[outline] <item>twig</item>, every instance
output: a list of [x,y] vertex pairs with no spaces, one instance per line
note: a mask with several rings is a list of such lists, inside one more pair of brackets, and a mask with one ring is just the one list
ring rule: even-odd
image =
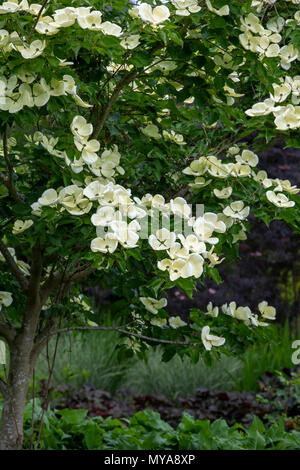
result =
[[2,182],[7,188],[11,194],[14,199],[18,202],[24,202],[21,196],[16,190],[15,186],[14,185],[14,169],[9,158],[8,151],[8,147],[7,143],[8,137],[8,125],[6,124],[4,128],[3,139],[3,153],[6,164],[6,165],[8,172],[8,177],[6,178],[4,174],[0,171],[0,178]]
[[16,263],[14,259],[10,253],[8,249],[1,239],[0,240],[0,251],[4,257],[11,270],[22,288],[23,291],[26,292],[28,288],[28,282],[24,275]]
[[48,0],[44,0],[44,2],[42,4],[35,21],[33,26],[30,32],[28,37],[27,42],[29,42],[37,24],[44,9],[45,9],[46,5],[48,2]]
[[7,385],[5,381],[1,378],[0,379],[0,392],[2,393],[3,397],[6,397],[7,391]]
[[97,125],[95,130],[93,134],[93,139],[97,139],[102,130],[107,119],[110,113],[112,107],[119,95],[123,88],[131,82],[135,78],[137,74],[137,70],[134,70],[128,74],[123,77],[114,90],[110,98],[106,107],[100,117]]
[[199,346],[197,343],[180,341],[174,341],[155,338],[150,337],[129,331],[119,327],[106,327],[102,326],[94,327],[85,327],[68,327],[59,329],[55,331],[49,333],[49,336],[65,332],[82,330],[83,331],[95,330],[110,331],[116,331],[122,333],[126,335],[131,336],[144,340],[165,344],[179,345],[184,346]]

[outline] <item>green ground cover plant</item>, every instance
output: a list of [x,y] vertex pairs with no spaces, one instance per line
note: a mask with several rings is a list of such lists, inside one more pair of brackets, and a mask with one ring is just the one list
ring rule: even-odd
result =
[[[274,450],[290,450],[299,448],[300,438],[300,430],[286,431],[283,418],[279,420],[268,428],[257,418],[252,421],[251,427],[247,429],[240,425],[228,426],[224,420],[217,420],[212,423],[206,420],[195,420],[188,414],[184,414],[181,422],[176,429],[160,419],[159,414],[151,410],[136,413],[130,420],[91,418],[86,419],[87,410],[73,410],[65,409],[57,411],[47,410],[38,448],[42,449],[65,450],[78,449],[99,450],[103,449],[120,450],[130,449],[139,450],[239,450],[261,450],[265,449]],[[32,406],[32,401],[26,405],[25,416],[25,448],[35,447],[37,430],[31,428]],[[34,414],[39,417],[41,409],[36,400]]]

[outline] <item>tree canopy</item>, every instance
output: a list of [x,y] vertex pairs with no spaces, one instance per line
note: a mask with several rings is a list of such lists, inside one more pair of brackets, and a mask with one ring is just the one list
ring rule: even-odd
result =
[[[217,264],[238,258],[238,244],[251,228],[249,213],[269,224],[273,220],[284,220],[299,232],[299,190],[286,180],[273,179],[260,169],[257,153],[279,139],[284,139],[289,147],[300,147],[300,77],[297,73],[300,57],[300,1],[241,0],[177,0],[134,4],[123,0],[105,1],[45,0],[42,5],[13,0],[0,4],[0,195],[1,199],[0,246],[0,335],[12,351],[16,341],[28,334],[32,362],[51,335],[69,328],[100,328],[101,316],[95,316],[81,288],[86,279],[112,289],[120,298],[110,309],[121,315],[124,325],[117,328],[125,337],[119,354],[143,353],[150,343],[166,345],[165,360],[177,352],[189,354],[196,361],[200,352],[208,362],[220,352],[236,354],[259,335],[267,335],[266,323],[275,319],[275,309],[261,299],[256,312],[234,303],[219,308],[209,303],[206,313],[193,308],[188,323],[167,313],[164,293],[175,285],[190,297],[207,276],[221,283]],[[4,342],[0,358],[5,363]]]

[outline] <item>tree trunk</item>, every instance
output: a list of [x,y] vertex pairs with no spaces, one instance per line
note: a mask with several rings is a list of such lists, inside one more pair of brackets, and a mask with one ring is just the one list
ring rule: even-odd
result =
[[24,351],[24,348],[17,347],[11,349],[9,374],[7,384],[7,389],[4,398],[4,405],[2,411],[0,434],[0,450],[18,450],[22,449],[23,441],[23,428],[24,412],[26,401],[26,397],[32,373],[32,367],[30,361],[30,350]]

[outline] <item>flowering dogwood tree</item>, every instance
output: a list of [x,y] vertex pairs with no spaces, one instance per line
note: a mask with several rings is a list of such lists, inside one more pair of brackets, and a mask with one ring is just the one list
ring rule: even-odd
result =
[[[260,335],[268,338],[268,323],[275,319],[276,310],[261,298],[256,312],[232,302],[219,307],[209,304],[205,313],[193,308],[188,322],[167,314],[165,293],[175,285],[189,296],[208,276],[221,283],[217,264],[238,257],[238,242],[246,239],[251,226],[248,219],[250,213],[267,223],[280,218],[299,231],[299,190],[286,180],[273,179],[259,169],[258,152],[278,138],[285,139],[288,146],[300,147],[300,77],[297,73],[300,57],[300,0],[250,0],[175,0],[131,4],[124,0],[101,1],[54,0],[32,5],[26,0],[9,0],[0,5],[0,267],[0,364],[7,364],[7,372],[0,379],[0,390],[4,399],[0,436],[0,449],[22,448],[23,417],[27,391],[38,356],[53,335],[74,329],[118,330],[123,342],[121,349],[125,354],[143,353],[149,345],[164,344],[166,360],[176,353],[188,355],[197,362],[199,354],[208,362],[221,353],[236,354]],[[103,327],[80,290],[89,278],[89,283],[101,282],[121,297],[116,307],[124,323],[118,327]]]

